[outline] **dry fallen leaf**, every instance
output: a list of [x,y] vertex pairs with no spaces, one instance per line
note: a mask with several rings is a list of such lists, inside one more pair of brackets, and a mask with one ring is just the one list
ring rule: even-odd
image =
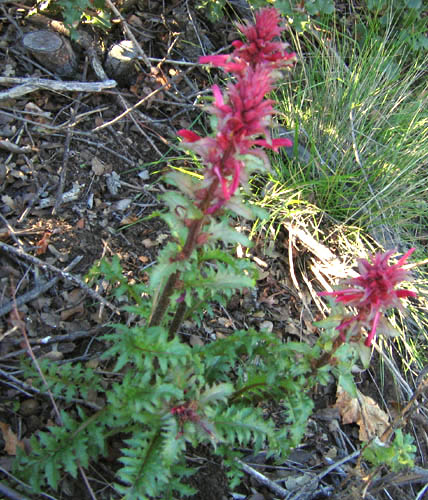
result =
[[5,444],[4,451],[9,455],[16,455],[16,447],[20,447],[22,450],[24,446],[22,442],[19,441],[17,437],[8,424],[0,421],[0,429],[2,433]]
[[157,243],[148,238],[144,239],[141,242],[145,248],[150,248],[157,245]]
[[362,441],[367,441],[376,436],[380,437],[389,425],[389,417],[384,411],[380,409],[376,402],[371,398],[362,394],[357,389],[358,398],[353,398],[342,388],[338,385],[337,394],[337,399],[334,407],[338,409],[342,418],[342,424],[357,423],[360,429],[358,438]]
[[104,174],[106,169],[106,167],[104,163],[100,161],[97,157],[93,157],[91,163],[92,171],[95,175],[99,176]]
[[82,218],[81,219],[80,218],[76,224],[75,223],[75,228],[78,229],[83,229],[85,226],[85,220],[86,219]]
[[14,200],[8,195],[4,195],[1,197],[1,201],[6,205],[13,211],[16,209]]
[[82,317],[85,312],[85,308],[83,302],[73,307],[62,311],[61,314],[61,321],[67,321],[71,318],[75,316]]

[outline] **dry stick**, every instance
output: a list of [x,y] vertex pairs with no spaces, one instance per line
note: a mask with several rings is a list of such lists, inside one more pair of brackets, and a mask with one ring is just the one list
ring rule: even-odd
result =
[[[87,51],[93,68],[95,72],[100,79],[106,78],[107,76],[101,64],[93,47],[88,47]],[[162,156],[162,153],[158,149],[151,139],[144,131],[131,113],[131,118],[133,122],[137,128],[140,132],[147,140],[159,155]],[[118,104],[126,110],[130,108],[129,104],[123,96],[116,90],[115,94]],[[144,120],[153,123],[153,120],[148,117],[140,112],[139,112]]]
[[49,182],[46,182],[43,186],[39,188],[37,192],[30,201],[28,205],[18,220],[19,224],[23,222],[30,212],[35,203],[37,202],[48,186]]
[[13,25],[20,39],[21,38],[22,38],[24,34],[23,30],[22,29],[14,18],[8,14],[7,10],[4,5],[1,5],[1,9],[3,13],[4,16],[8,19],[9,23]]
[[0,149],[2,149],[11,153],[15,154],[30,153],[37,150],[31,146],[27,145],[27,146],[20,147],[6,139],[7,140],[0,140]]
[[[17,298],[12,300],[8,303],[0,307],[0,317],[1,317],[8,313],[13,309],[15,305],[19,308],[23,305],[35,299],[47,291],[55,285],[59,280],[59,275],[47,282],[39,284],[33,289],[25,293]],[[77,256],[71,263],[64,268],[63,272],[70,272],[81,260],[84,256]]]
[[[2,109],[2,114],[6,116],[13,117],[13,118],[22,122],[25,124],[29,124],[37,126],[39,129],[43,129],[50,130],[55,132],[59,132],[63,130],[68,128],[67,124],[62,124],[54,126],[54,125],[43,124],[43,125],[38,122],[28,119],[18,115],[14,113],[10,113],[4,110],[5,108]],[[77,131],[74,133],[79,133],[80,135],[87,136],[91,136],[90,132]]]
[[97,499],[94,492],[93,491],[92,487],[91,487],[85,472],[81,465],[79,464],[78,466],[80,474],[81,474],[87,488],[92,499],[93,500],[97,500]]
[[[26,348],[22,349],[12,352],[0,357],[0,362],[23,355],[26,355],[28,352]],[[33,349],[33,352],[40,351],[41,347],[36,345]],[[4,338],[0,339],[3,340],[3,339]]]
[[[65,183],[66,179],[68,160],[69,160],[70,146],[72,135],[72,129],[68,127],[66,134],[65,142],[64,147],[63,159],[60,171],[59,183],[57,191],[55,204],[52,211],[52,215],[56,215],[60,207],[62,202]],[[71,115],[70,123],[70,127],[74,126],[76,121],[76,117],[81,103],[80,100],[82,93],[78,93],[76,97],[76,106]],[[84,79],[86,80],[87,70],[87,60],[86,58],[83,74]]]
[[[59,423],[62,425],[62,418],[46,379],[35,356],[29,341],[26,330],[24,321],[21,318],[17,310],[16,303],[13,312],[14,318],[17,322],[23,336],[27,350],[36,368],[38,373],[46,387],[47,393],[50,399],[55,412]],[[16,292],[13,290],[13,294]]]
[[105,3],[121,21],[123,27],[126,33],[129,38],[134,44],[141,57],[142,60],[147,68],[151,71],[151,66],[150,62],[145,53],[136,39],[128,25],[128,24],[123,17],[120,12],[113,3],[109,0],[105,0]]
[[[15,144],[18,145],[22,137],[25,127],[25,125],[20,128],[15,141]],[[4,163],[5,166],[9,164],[13,157],[13,153],[10,153]]]
[[[133,161],[121,154],[99,142],[94,142],[86,139],[82,137],[74,137],[74,140],[77,141],[84,142],[85,144],[92,145],[98,148],[103,149],[111,154],[111,155],[115,156],[126,163],[133,167],[135,167],[135,162]],[[123,184],[122,180],[121,183]]]
[[265,486],[270,490],[276,495],[283,499],[287,498],[289,496],[289,492],[269,479],[264,475],[259,472],[241,460],[236,458],[237,463],[241,466],[242,470],[253,477],[256,481]]
[[[32,92],[43,89],[58,92],[101,92],[107,89],[114,88],[117,84],[115,80],[107,79],[100,82],[87,82],[65,81],[57,81],[45,79],[29,78],[19,80],[28,80],[26,83],[2,92],[0,92],[0,100],[15,99]],[[0,77],[0,84],[8,83],[7,80],[11,80],[10,78]]]
[[[33,489],[31,486],[20,480],[4,468],[0,466],[0,472],[4,474],[4,475],[12,480],[23,488],[24,488],[29,491],[31,495],[33,493]],[[51,500],[57,500],[56,498],[41,491],[37,494]],[[20,500],[28,500],[25,496]],[[33,500],[34,500],[34,496],[33,495]]]
[[[91,330],[83,330],[61,335],[48,336],[41,338],[37,339],[30,339],[30,345],[48,345],[52,343],[68,342],[92,336],[94,336],[100,329],[101,331],[102,325]],[[13,345],[19,345],[20,343],[19,339],[11,339],[9,342]]]
[[103,129],[116,123],[126,116],[134,111],[152,97],[165,88],[171,84],[168,82],[157,88],[133,105],[127,108],[120,114],[108,122],[103,123],[102,125],[98,126],[91,131],[96,132]]
[[[288,500],[303,500],[303,498],[307,498],[309,493],[312,493],[314,488],[316,488],[322,479],[333,471],[341,467],[345,463],[354,459],[360,456],[362,450],[357,450],[351,454],[346,456],[334,463],[318,474],[307,484],[297,493],[292,497],[288,498]],[[302,497],[302,494],[306,496]]]
[[16,255],[45,270],[49,270],[59,274],[64,279],[72,282],[84,290],[91,297],[106,306],[116,314],[120,314],[119,309],[111,303],[105,299],[99,294],[93,290],[80,279],[65,271],[43,261],[23,251],[2,242],[0,242],[0,250]]
[[2,220],[6,227],[10,236],[21,249],[23,247],[23,243],[17,238],[17,235],[13,228],[9,223],[5,217],[0,213],[0,219]]
[[30,500],[26,497],[14,490],[1,483],[0,484],[0,494],[9,499],[10,500]]

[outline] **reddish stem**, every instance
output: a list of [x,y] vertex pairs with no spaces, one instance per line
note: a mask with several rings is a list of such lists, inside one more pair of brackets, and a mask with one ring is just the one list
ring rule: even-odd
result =
[[[149,326],[159,326],[169,305],[170,298],[176,286],[181,273],[177,271],[170,275],[165,285],[153,312],[149,322]],[[181,252],[177,255],[176,260],[184,260],[189,259],[197,244],[197,239],[206,220],[206,215],[204,215],[199,219],[194,219],[190,225],[186,241]],[[203,214],[205,212],[211,203],[214,195],[220,181],[216,178],[214,178],[208,190],[205,198],[202,202],[200,208]],[[174,325],[175,331],[178,327],[178,325]]]
[[324,352],[322,356],[317,360],[312,363],[312,373],[315,374],[317,370],[318,370],[324,366],[330,364],[334,364],[332,363],[335,354],[338,349],[344,342],[340,334],[334,341],[332,349],[330,352]]

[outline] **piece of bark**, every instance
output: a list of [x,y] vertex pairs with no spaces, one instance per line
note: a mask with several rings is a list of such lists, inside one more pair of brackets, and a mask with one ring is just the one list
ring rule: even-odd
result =
[[48,69],[60,76],[70,77],[75,73],[77,65],[77,59],[68,40],[53,31],[47,30],[40,30],[32,32],[26,34],[22,41],[23,45],[31,54],[36,60]]

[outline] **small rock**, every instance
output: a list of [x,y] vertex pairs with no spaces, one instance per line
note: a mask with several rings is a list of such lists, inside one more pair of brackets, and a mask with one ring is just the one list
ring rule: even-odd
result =
[[113,196],[117,195],[120,187],[121,185],[120,179],[120,175],[114,171],[110,174],[106,175],[106,184],[109,191]]

